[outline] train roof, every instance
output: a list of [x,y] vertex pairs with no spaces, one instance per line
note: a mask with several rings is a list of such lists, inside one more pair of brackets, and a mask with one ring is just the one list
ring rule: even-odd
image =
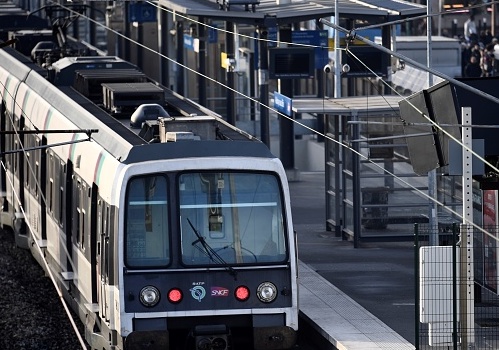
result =
[[138,146],[132,148],[127,159],[123,163],[128,164],[145,161],[151,161],[165,159],[190,158],[201,157],[247,157],[270,158],[276,158],[270,151],[266,145],[260,142],[235,141],[231,140],[220,140],[216,142],[210,141],[180,142],[176,142],[160,143]]
[[27,57],[8,47],[0,53],[0,65],[29,86],[32,90],[45,99],[57,110],[63,112],[66,118],[81,129],[98,129],[97,133],[92,133],[92,139],[99,144],[118,160],[125,163],[149,160],[201,156],[245,156],[274,157],[265,145],[256,138],[224,121],[219,115],[155,82],[150,79],[134,65],[119,58],[106,56],[66,57],[58,60],[47,69],[43,69]]

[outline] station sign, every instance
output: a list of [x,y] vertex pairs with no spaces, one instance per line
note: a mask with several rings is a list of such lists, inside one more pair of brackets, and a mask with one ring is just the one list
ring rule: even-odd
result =
[[288,116],[292,116],[292,99],[286,96],[275,91],[274,94],[274,108],[279,112],[284,114]]
[[157,22],[157,8],[149,3],[130,3],[129,8],[129,22],[136,22],[140,23],[153,22]]
[[188,34],[184,34],[183,40],[184,44],[184,48],[199,53],[199,39],[192,36]]

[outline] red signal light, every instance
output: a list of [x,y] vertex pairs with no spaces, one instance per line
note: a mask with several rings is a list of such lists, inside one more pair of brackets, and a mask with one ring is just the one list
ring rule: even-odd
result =
[[183,294],[181,290],[177,288],[172,288],[168,293],[168,300],[172,303],[178,303],[182,300],[183,296]]
[[249,288],[245,286],[240,286],[235,289],[235,296],[238,301],[245,301],[249,298],[250,294]]

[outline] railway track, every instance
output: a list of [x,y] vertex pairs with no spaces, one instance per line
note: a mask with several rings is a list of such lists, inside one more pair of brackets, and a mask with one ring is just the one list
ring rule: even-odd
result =
[[4,230],[0,230],[0,308],[1,312],[0,323],[0,349],[11,350],[54,350],[58,349],[71,350],[77,350],[82,348],[59,299],[57,291],[50,280],[28,251],[16,247],[12,233]]

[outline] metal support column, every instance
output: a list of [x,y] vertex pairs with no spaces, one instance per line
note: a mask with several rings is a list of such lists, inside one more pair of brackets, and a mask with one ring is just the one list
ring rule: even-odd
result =
[[463,223],[461,226],[461,278],[460,298],[461,342],[462,349],[468,349],[474,342],[474,280],[473,255],[473,231],[471,223],[473,223],[473,212],[472,161],[473,155],[471,151],[472,147],[472,120],[470,107],[464,107],[461,109],[463,129],[462,130],[462,140],[463,146],[462,156],[463,174],[462,178],[463,200]]
[[258,27],[259,43],[258,72],[258,82],[260,89],[260,111],[261,141],[270,148],[270,130],[269,111],[265,106],[269,106],[269,94],[268,81],[269,77],[268,66],[268,46],[267,41],[268,31],[266,27]]
[[[183,37],[184,33],[183,21],[176,21],[176,50],[177,48],[176,60],[180,65],[184,65],[184,41]],[[176,92],[180,94],[180,95],[184,95],[184,70],[181,66],[177,66],[176,75]]]
[[[361,228],[361,206],[360,161],[360,142],[353,142],[352,149],[353,147],[352,158],[352,183],[353,209],[352,207],[353,215],[353,224],[354,236],[353,238],[354,248],[358,248],[360,240]],[[358,115],[352,115],[352,121],[354,122],[352,125],[352,140],[360,140],[360,127],[358,123],[355,123],[359,120]]]
[[199,65],[198,86],[198,102],[203,106],[207,106],[207,100],[206,87],[207,81],[204,77],[206,74],[206,65],[207,67],[206,58],[207,51],[206,46],[206,42],[207,40],[205,26],[204,27],[205,20],[203,16],[199,18],[200,25],[198,25],[199,45]]
[[[235,73],[232,69],[228,67],[226,75],[228,89],[227,90],[227,106],[226,119],[230,124],[235,125],[236,120],[235,115],[235,95],[234,91],[235,87]],[[230,59],[236,59],[235,53],[234,34],[234,23],[227,21],[226,24],[226,39],[227,57]]]
[[[280,129],[280,158],[283,165],[286,170],[293,170],[295,165],[294,158],[294,125],[293,121],[283,116],[278,117]],[[293,98],[293,85],[291,81],[279,79],[279,89],[282,94],[290,98]],[[279,31],[279,41],[286,43],[292,42],[291,26],[287,25],[288,26],[282,26]]]
[[131,47],[130,40],[124,39],[126,38],[130,38],[131,36],[130,25],[128,21],[129,14],[130,10],[130,4],[129,2],[125,2],[123,3],[124,9],[123,23],[124,31],[124,38],[120,36],[120,40],[122,41],[123,52],[121,57],[125,60],[127,61],[131,61]]
[[168,32],[168,28],[167,21],[168,23],[167,15],[167,11],[164,11],[160,6],[158,9],[158,52],[162,55],[158,55],[159,63],[159,70],[158,75],[160,83],[167,86],[168,84],[168,67],[167,60],[163,56],[168,57],[167,46]]

